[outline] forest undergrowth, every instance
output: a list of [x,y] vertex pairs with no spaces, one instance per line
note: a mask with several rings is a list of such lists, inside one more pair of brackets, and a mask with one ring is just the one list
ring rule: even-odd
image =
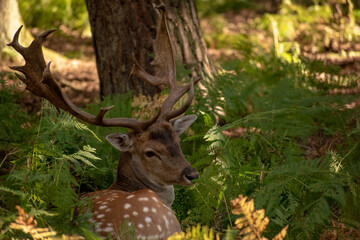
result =
[[[223,32],[207,37],[208,44],[232,46],[241,57],[222,62],[217,75],[211,82],[203,81],[204,89],[196,91],[196,99],[187,113],[195,113],[199,118],[182,137],[182,148],[186,157],[199,172],[201,176],[191,188],[176,187],[176,197],[173,208],[183,228],[190,230],[172,239],[241,239],[239,227],[250,226],[243,219],[252,214],[260,216],[261,236],[271,239],[286,231],[286,239],[329,239],[329,233],[335,230],[335,237],[350,239],[360,238],[360,122],[359,91],[347,91],[360,88],[358,75],[344,73],[340,67],[325,65],[323,61],[301,54],[303,49],[313,52],[327,50],[326,44],[318,39],[314,42],[308,42],[309,37],[294,31],[292,35],[283,29],[281,17],[293,22],[294,29],[308,21],[309,30],[318,21],[330,20],[331,7],[324,5],[323,14],[315,19],[309,19],[306,11],[296,5],[283,5],[282,14],[267,15],[262,18],[260,26],[272,40],[271,44],[265,46],[254,40],[257,36],[241,34],[226,37]],[[29,114],[17,103],[21,93],[15,90],[21,86],[8,83],[15,75],[1,74],[0,86],[0,239],[21,239],[30,237],[29,233],[12,228],[19,214],[30,221],[29,216],[35,217],[37,226],[62,235],[82,236],[88,239],[97,239],[90,223],[90,214],[76,215],[75,209],[85,204],[77,199],[78,194],[106,188],[114,181],[120,153],[106,142],[105,136],[112,132],[126,132],[121,128],[104,128],[85,125],[63,111],[57,110],[47,102],[43,100],[40,112]],[[104,99],[100,104],[88,104],[85,110],[91,113],[98,112],[100,107],[115,105],[106,117],[149,117],[156,111],[155,107],[149,108],[144,116],[143,98],[133,98],[129,94]],[[359,40],[356,31],[349,38],[348,29],[339,28],[338,34],[343,36],[342,41],[355,42]],[[243,205],[250,203],[238,195],[253,199],[253,211],[246,213],[240,211]],[[307,42],[308,48],[299,45],[296,39]],[[178,76],[183,76],[188,73],[181,69]],[[359,18],[354,24],[358,27]]]
[[[296,63],[289,63],[273,54],[250,55],[248,60],[230,62],[211,84],[205,84],[209,96],[205,99],[199,90],[197,101],[189,111],[197,114],[199,118],[190,131],[182,140],[182,148],[187,158],[201,173],[201,177],[192,188],[176,188],[176,199],[173,207],[184,228],[199,224],[211,227],[218,233],[226,233],[234,224],[236,217],[231,213],[229,201],[241,194],[254,198],[256,209],[264,209],[270,222],[264,236],[273,237],[288,224],[288,239],[316,239],[333,220],[354,228],[359,227],[359,175],[360,140],[359,107],[351,108],[352,104],[360,95],[329,94],[329,89],[352,87],[358,82],[350,76],[335,77],[339,74],[319,63],[300,60]],[[21,238],[22,234],[10,229],[8,224],[16,218],[15,206],[18,205],[37,218],[39,226],[50,226],[59,233],[83,235],[90,230],[89,215],[76,216],[73,209],[80,204],[76,199],[80,193],[106,188],[113,182],[119,153],[103,140],[110,131],[125,131],[120,129],[110,129],[84,125],[62,111],[58,111],[47,102],[43,102],[41,113],[29,115],[16,103],[17,95],[13,94],[15,86],[8,86],[3,80],[0,93],[1,137],[1,213],[2,235]],[[116,107],[109,116],[131,116],[131,95],[106,99],[100,105],[108,106],[115,102]],[[319,78],[317,68],[331,75],[326,83]],[[87,107],[87,111],[95,113],[99,107],[96,103]],[[312,145],[313,138],[323,143],[318,148]],[[221,123],[216,125],[216,118]]]

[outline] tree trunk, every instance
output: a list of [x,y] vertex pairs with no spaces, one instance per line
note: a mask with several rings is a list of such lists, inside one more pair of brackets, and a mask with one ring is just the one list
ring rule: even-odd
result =
[[[122,0],[118,1],[112,0],[105,1],[91,0],[86,0],[93,37],[93,41],[96,57],[98,71],[100,82],[100,92],[102,96],[133,91],[135,95],[142,94],[151,96],[161,91],[156,87],[152,86],[140,80],[133,75],[131,80],[129,76],[133,64],[130,53],[134,52],[139,63],[150,73],[152,73],[152,68],[149,63],[151,62],[153,54],[152,49],[152,40],[156,34],[156,25],[157,15],[152,5],[152,2],[147,0]],[[211,77],[213,68],[210,60],[207,54],[205,44],[202,38],[199,21],[193,0],[169,0],[165,2],[168,12],[168,21],[169,29],[175,51],[177,64],[184,64],[186,68],[191,70],[191,76],[200,76],[204,78]]]
[[203,40],[202,33],[195,5],[193,0],[168,0],[164,2],[168,8],[168,25],[171,38],[175,49],[177,64],[185,65],[185,68],[191,70],[191,76],[196,77],[198,76],[205,80],[213,77],[213,73],[214,69],[210,58],[207,52],[205,41]]
[[14,34],[19,27],[22,23],[17,1],[13,0],[0,0],[0,50],[1,50],[5,47],[7,43],[10,43]]
[[[18,2],[15,0],[0,0],[0,51],[1,55],[5,53],[13,52],[14,54],[12,54],[17,60],[22,58],[17,54],[15,52],[12,48],[7,47],[6,44],[11,42],[15,33],[21,25],[23,25],[22,17],[21,17],[18,6]],[[32,38],[31,34],[27,31],[23,29],[20,34],[20,40],[22,44],[30,44]]]

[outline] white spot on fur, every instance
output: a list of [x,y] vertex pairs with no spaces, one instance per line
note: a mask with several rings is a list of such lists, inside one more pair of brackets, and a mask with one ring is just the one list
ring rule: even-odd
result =
[[158,202],[158,199],[156,197],[152,197],[152,199],[156,202]]
[[130,215],[126,214],[125,213],[124,218],[129,218],[129,216]]
[[138,216],[138,212],[134,211],[132,214],[135,216]]
[[102,223],[97,223],[95,229],[96,232],[101,232],[102,231],[101,227]]
[[125,209],[129,209],[131,206],[131,204],[127,203],[125,203],[124,207]]
[[99,219],[104,217],[105,215],[104,214],[101,214],[97,215],[97,219],[98,217]]
[[149,217],[145,217],[145,222],[147,223],[151,223],[152,221],[153,220]]
[[113,226],[113,223],[107,223],[107,226]]
[[130,195],[125,198],[130,199],[134,197],[136,195]]
[[147,197],[141,197],[137,199],[140,201],[148,201],[150,199]]
[[116,199],[111,197],[106,200],[108,201],[112,201]]
[[162,227],[159,225],[157,225],[157,227],[160,233],[161,231],[162,233]]
[[102,210],[107,208],[109,206],[103,205],[99,207],[99,210]]
[[151,210],[153,213],[157,213],[157,212],[156,208],[151,208]]
[[110,212],[111,210],[112,209],[108,208],[104,211],[106,212]]
[[143,228],[145,226],[142,224],[138,224],[139,229],[140,228]]
[[149,208],[148,207],[144,207],[143,210],[145,212],[149,212]]
[[163,215],[163,218],[165,222],[166,228],[169,229],[169,222],[165,215]]

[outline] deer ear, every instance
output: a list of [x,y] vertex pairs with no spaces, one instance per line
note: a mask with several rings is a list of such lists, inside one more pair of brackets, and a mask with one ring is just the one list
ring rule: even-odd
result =
[[134,141],[132,135],[129,136],[128,134],[120,133],[114,133],[106,136],[106,140],[114,147],[122,152],[125,152],[133,150],[133,145]]
[[173,126],[175,132],[179,135],[181,135],[186,129],[190,127],[190,126],[197,118],[197,116],[195,115],[186,115],[171,122],[171,123]]

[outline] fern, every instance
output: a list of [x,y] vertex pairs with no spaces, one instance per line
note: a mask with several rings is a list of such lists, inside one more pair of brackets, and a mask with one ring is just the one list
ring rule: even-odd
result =
[[336,201],[340,206],[345,204],[345,195],[344,190],[345,184],[340,176],[330,171],[328,159],[318,159],[310,161],[298,160],[289,157],[288,163],[277,166],[271,169],[262,188],[256,194],[256,201],[259,208],[264,206],[271,221],[276,224],[270,224],[270,229],[274,231],[285,224],[289,224],[290,228],[289,235],[296,238],[308,239],[312,239],[320,233],[319,229],[325,226],[330,219],[331,215],[331,208]]
[[[358,143],[360,139],[359,108],[348,108],[360,95],[338,95],[332,90],[351,88],[358,85],[358,77],[340,75],[340,68],[326,66],[320,61],[312,61],[273,52],[269,53],[252,42],[252,37],[242,37],[237,46],[245,58],[226,63],[223,70],[210,82],[203,82],[206,88],[207,98],[200,89],[196,93],[198,102],[187,112],[195,112],[199,117],[186,136],[182,136],[182,149],[188,160],[201,172],[201,177],[193,188],[176,188],[176,197],[173,207],[183,226],[191,226],[200,223],[207,224],[217,231],[224,232],[237,218],[230,214],[229,201],[241,194],[254,197],[257,206],[266,209],[266,216],[270,221],[264,236],[272,237],[288,224],[288,238],[312,239],[317,237],[332,218],[343,219],[353,226],[357,225],[360,211],[359,164],[360,148]],[[16,97],[5,83],[1,81],[0,100],[0,130],[1,160],[0,189],[3,193],[0,199],[0,226],[4,229],[1,233],[7,238],[16,237],[8,225],[15,219],[15,205],[21,205],[31,214],[37,217],[40,226],[53,226],[57,232],[80,232],[92,237],[88,220],[90,215],[74,216],[75,206],[81,206],[76,197],[79,193],[107,187],[114,181],[119,153],[103,140],[109,132],[127,132],[122,128],[105,128],[84,125],[68,114],[53,107],[48,102],[43,102],[40,122],[27,114],[15,103]],[[87,107],[91,113],[96,114],[100,107],[115,105],[114,109],[107,113],[107,117],[131,117],[131,96],[119,96],[105,98],[100,104],[92,104]],[[311,147],[307,141],[319,133],[327,139],[340,138],[318,158],[310,160],[304,149]],[[209,228],[202,233],[186,234],[181,237],[209,237]],[[240,138],[224,137],[224,129],[231,133],[241,130]],[[138,106],[134,116],[144,114]],[[215,126],[215,119],[219,120],[219,127]],[[225,238],[232,239],[229,233]]]
[[[27,211],[36,216],[40,226],[53,226],[58,233],[82,233],[90,239],[96,239],[96,235],[91,232],[91,227],[88,221],[90,217],[87,213],[80,216],[75,214],[76,207],[81,205],[77,198],[79,193],[93,189],[105,188],[112,183],[115,175],[119,152],[114,149],[104,141],[105,137],[112,129],[85,125],[67,113],[54,107],[46,101],[43,101],[40,116],[40,122],[38,116],[32,118],[22,111],[20,107],[15,104],[16,98],[11,92],[13,90],[6,87],[0,90],[0,114],[8,114],[9,116],[0,120],[7,124],[5,128],[0,127],[0,133],[4,133],[5,141],[0,141],[3,150],[7,149],[8,154],[1,162],[0,190],[4,193],[0,199],[0,225],[2,229],[1,238],[5,237],[10,238],[19,235],[10,229],[9,223],[16,218],[15,205],[21,205]],[[109,113],[110,117],[118,116],[131,117],[131,106],[130,95],[106,99],[101,103],[107,106],[116,103],[116,107]],[[100,106],[91,105],[90,112],[96,112]],[[118,129],[114,131],[123,131],[123,129]],[[11,110],[8,106],[13,106]]]
[[[236,228],[241,230],[238,235],[243,236],[242,239],[255,240],[257,239],[262,240],[267,240],[267,238],[263,237],[263,233],[269,223],[269,219],[265,215],[265,209],[255,210],[254,203],[253,199],[249,200],[241,195],[237,198],[231,201],[232,209],[233,207],[232,213],[236,215],[243,215],[235,221]],[[285,238],[287,232],[288,226],[286,226],[272,239],[276,240],[280,240]]]
[[[235,222],[235,226],[239,231],[228,229],[223,239],[229,240],[238,239],[235,236],[236,232],[241,239],[256,240],[256,239],[267,240],[267,238],[263,237],[263,233],[269,221],[268,217],[265,217],[265,213],[264,209],[258,210],[254,210],[254,203],[253,199],[247,201],[247,197],[244,197],[240,194],[237,199],[231,200],[232,213],[236,215],[240,215]],[[188,239],[195,240],[201,240],[220,239],[220,234],[214,234],[213,229],[209,229],[206,225],[202,227],[199,225],[186,229],[186,231],[174,234],[167,239],[172,240],[184,240]],[[286,226],[272,239],[277,240],[281,240],[285,238],[288,226]]]
[[26,196],[25,195],[23,192],[16,190],[11,189],[7,187],[1,186],[0,187],[0,191],[11,193],[11,194],[16,195],[22,197]]
[[[253,48],[242,48],[244,59],[236,60],[223,65],[224,70],[219,73],[212,82],[205,83],[207,99],[200,98],[200,103],[195,110],[219,119],[220,126],[215,130],[220,134],[226,129],[229,134],[242,130],[240,138],[219,139],[206,143],[210,151],[216,149],[216,153],[210,158],[204,158],[199,161],[208,161],[195,189],[188,193],[195,196],[196,209],[191,209],[191,213],[197,212],[199,221],[210,223],[212,227],[225,229],[231,223],[232,217],[228,217],[229,210],[223,200],[235,197],[238,193],[253,196],[258,206],[266,208],[267,215],[270,219],[267,235],[272,235],[288,223],[290,238],[310,238],[318,236],[332,217],[340,213],[334,213],[335,208],[346,208],[349,214],[351,208],[359,212],[357,205],[359,188],[355,186],[359,178],[354,174],[359,169],[354,159],[358,159],[357,155],[348,153],[350,149],[359,148],[354,146],[359,140],[358,127],[359,109],[347,108],[360,94],[344,95],[329,94],[331,90],[350,88],[358,85],[358,78],[348,75],[340,75],[340,68],[326,66],[318,61],[313,62],[306,59],[296,59],[296,61],[287,61],[272,52],[264,54],[264,50],[257,46]],[[329,139],[344,139],[341,143],[336,142],[317,159],[310,160],[305,150],[314,147],[309,144],[309,139],[317,135],[324,136],[325,142]],[[297,229],[293,230],[297,222],[302,222]],[[313,223],[313,227],[303,228]],[[199,150],[205,150],[197,147],[196,155]],[[344,166],[353,166],[349,170]],[[348,161],[341,160],[345,156]],[[351,188],[354,194],[348,192]],[[209,201],[207,197],[215,198]]]
[[184,232],[176,233],[168,238],[170,240],[211,240],[213,239],[220,240],[220,238],[218,234],[215,235],[212,229],[210,229],[207,227],[206,226],[202,227],[199,225],[195,226],[191,227],[193,228],[189,228]]
[[[73,212],[76,205],[78,191],[80,187],[78,180],[88,169],[96,169],[94,162],[101,160],[96,155],[95,149],[86,143],[90,135],[94,136],[94,133],[84,125],[79,123],[76,119],[44,102],[43,105],[43,115],[36,134],[33,139],[27,140],[32,142],[33,148],[29,152],[27,148],[22,149],[22,155],[18,155],[14,160],[14,169],[3,177],[0,186],[5,192],[5,198],[1,200],[3,205],[9,209],[14,208],[16,204],[26,205],[31,212],[37,214],[38,220],[41,225],[55,225],[58,230],[72,232],[74,228],[73,220]],[[21,199],[14,199],[14,201],[5,201],[12,198],[10,195],[14,193],[21,196]],[[80,221],[78,228],[86,226],[86,223]],[[98,142],[99,138],[94,138]],[[77,148],[83,146],[81,150]],[[9,231],[9,225],[6,230]]]
[[20,206],[16,206],[17,209],[19,214],[16,220],[10,224],[10,228],[13,229],[20,230],[26,234],[29,233],[34,240],[41,239],[53,239],[76,240],[84,239],[83,237],[77,236],[70,236],[62,235],[61,237],[57,237],[57,233],[55,231],[51,231],[50,228],[38,228],[37,225],[37,221],[33,219],[35,218],[33,216],[29,216]]
[[64,158],[70,161],[74,164],[79,167],[81,162],[88,166],[95,168],[96,168],[92,162],[93,161],[99,160],[101,159],[96,156],[93,154],[97,151],[95,149],[90,146],[86,145],[87,146],[83,146],[83,150],[79,150],[79,151],[73,154],[69,155],[63,155],[62,158]]

